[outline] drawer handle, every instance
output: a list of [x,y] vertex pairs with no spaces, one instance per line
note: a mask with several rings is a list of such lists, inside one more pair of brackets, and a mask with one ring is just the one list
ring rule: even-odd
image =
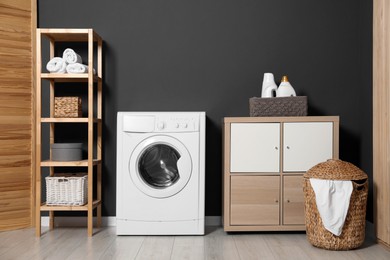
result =
[[290,203],[290,201],[291,200],[287,199],[287,203]]
[[290,147],[288,146],[285,148],[290,149]]
[[278,147],[276,146],[273,148],[276,150],[278,150]]
[[275,199],[275,203],[278,203],[279,202],[278,199]]

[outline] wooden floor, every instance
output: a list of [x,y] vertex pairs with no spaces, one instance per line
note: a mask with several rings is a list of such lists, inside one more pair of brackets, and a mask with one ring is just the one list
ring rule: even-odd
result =
[[205,236],[116,236],[114,227],[108,227],[97,231],[92,238],[87,237],[87,232],[85,228],[58,228],[48,233],[44,228],[44,233],[41,238],[35,237],[34,229],[27,229],[14,231],[0,232],[0,260],[13,259],[124,259],[156,259],[160,260],[169,259],[225,259],[243,260],[250,259],[328,259],[334,260],[341,259],[361,259],[390,260],[390,251],[375,243],[373,239],[367,236],[366,242],[361,248],[350,251],[330,251],[316,248],[308,244],[305,233],[252,233],[226,234],[221,227],[207,227]]

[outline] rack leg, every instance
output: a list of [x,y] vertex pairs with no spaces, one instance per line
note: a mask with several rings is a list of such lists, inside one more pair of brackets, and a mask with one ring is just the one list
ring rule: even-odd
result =
[[[39,216],[37,213],[36,216],[36,222],[35,224],[36,236],[39,237],[41,236],[41,217],[39,212]],[[36,208],[36,211],[40,211],[39,207],[37,210]]]
[[49,211],[49,226],[50,230],[53,230],[54,228],[54,211]]
[[91,237],[93,236],[93,210],[88,210],[88,236]]
[[102,218],[102,203],[101,188],[102,166],[100,163],[97,167],[97,198],[100,202],[100,203],[97,207],[97,227],[101,228],[102,221],[101,216]]

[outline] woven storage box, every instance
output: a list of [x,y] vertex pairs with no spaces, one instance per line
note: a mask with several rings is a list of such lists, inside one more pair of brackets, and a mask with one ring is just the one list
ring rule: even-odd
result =
[[82,102],[80,97],[55,97],[55,102],[54,117],[59,118],[72,118],[81,117],[82,113]]
[[[347,250],[357,248],[364,242],[365,234],[365,225],[366,207],[368,191],[368,177],[362,170],[350,163],[339,160],[329,160],[312,167],[304,176],[303,186],[305,201],[305,217],[307,238],[311,244],[317,247],[333,250]],[[353,190],[351,195],[349,207],[345,222],[340,236],[336,236],[324,228],[320,215],[317,208],[315,194],[310,183],[310,178],[340,180],[352,180],[353,186]]]
[[283,97],[263,98],[253,97],[249,99],[250,115],[251,117],[272,116],[307,116],[307,96],[297,96],[295,97]]
[[88,199],[87,186],[88,188],[88,176],[84,173],[79,173],[75,174],[57,174],[57,176],[51,177],[46,177],[46,205],[83,205],[87,203]]

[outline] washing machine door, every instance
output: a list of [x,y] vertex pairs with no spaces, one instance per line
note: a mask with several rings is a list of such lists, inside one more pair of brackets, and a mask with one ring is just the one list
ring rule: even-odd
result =
[[137,188],[146,195],[156,198],[164,198],[172,196],[178,193],[187,185],[192,173],[192,162],[190,154],[184,144],[174,137],[161,135],[157,135],[148,138],[139,143],[134,150],[131,155],[129,163],[129,171],[131,179]]

